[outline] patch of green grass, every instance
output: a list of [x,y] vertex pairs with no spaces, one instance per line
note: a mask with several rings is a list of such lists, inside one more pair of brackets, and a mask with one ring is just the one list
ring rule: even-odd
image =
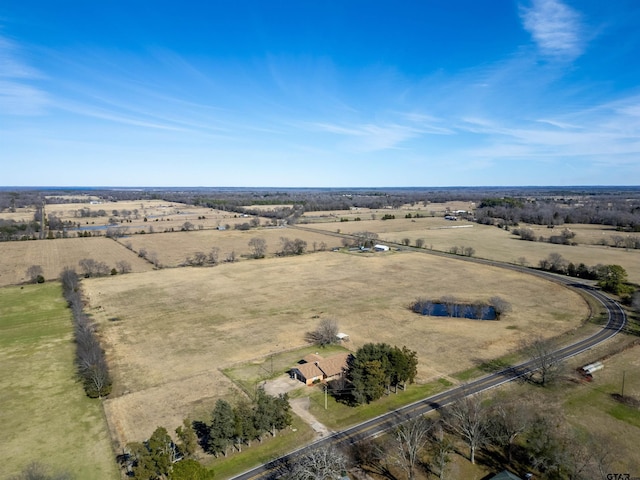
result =
[[503,357],[487,361],[469,369],[450,375],[454,378],[462,382],[466,382],[475,378],[482,376],[483,374],[495,372],[509,367],[518,363],[520,359],[518,354],[514,353]]
[[262,443],[253,442],[251,447],[244,446],[242,452],[234,452],[227,457],[213,458],[208,461],[203,462],[208,468],[213,468],[216,478],[230,478],[258,465],[266,463],[297,448],[313,439],[313,430],[298,417],[294,415],[294,419],[291,428],[278,432],[277,437],[266,436]]
[[483,372],[477,367],[472,367],[472,368],[459,372],[452,374],[451,376],[456,379],[462,382],[466,382],[472,379],[480,376]]
[[439,378],[438,381],[441,385],[448,388],[454,385],[453,382],[450,381],[445,378]]
[[0,456],[3,460],[3,474],[10,476],[16,474],[29,463],[36,461],[50,465],[54,471],[69,471],[75,478],[98,479],[112,479],[119,478],[100,401],[88,399],[75,374],[71,316],[58,283],[53,282],[43,284],[0,288],[0,406],[0,422],[3,432],[3,440],[0,444]]
[[616,404],[612,407],[607,410],[608,414],[619,420],[627,423],[636,427],[640,428],[640,410],[620,403],[616,402]]
[[443,379],[426,384],[420,385],[409,385],[405,391],[399,389],[397,394],[391,393],[372,403],[354,407],[338,402],[331,396],[327,396],[327,409],[325,409],[325,398],[323,389],[319,387],[308,390],[310,399],[309,411],[318,421],[333,430],[341,430],[409,404],[443,391],[449,386],[445,385],[446,380]]

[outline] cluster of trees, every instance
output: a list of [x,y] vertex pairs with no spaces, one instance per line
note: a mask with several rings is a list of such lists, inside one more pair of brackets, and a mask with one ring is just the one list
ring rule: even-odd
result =
[[218,247],[212,247],[208,253],[200,252],[202,251],[195,252],[193,256],[187,257],[183,265],[198,266],[203,266],[208,265],[215,266],[219,264],[220,260],[220,251]]
[[612,225],[623,231],[640,231],[640,205],[637,194],[633,192],[627,192],[623,195],[618,192],[603,192],[597,195],[594,188],[594,192],[583,192],[577,195],[571,195],[560,197],[539,192],[536,196],[524,196],[516,198],[506,197],[497,197],[484,200],[475,211],[476,220],[482,224],[514,225],[525,223],[541,225],[561,225],[570,223]]
[[263,389],[258,388],[252,404],[242,399],[234,408],[225,400],[218,400],[212,413],[211,424],[199,424],[198,429],[200,441],[207,452],[216,456],[221,454],[226,456],[230,447],[242,451],[242,445],[250,446],[252,441],[257,440],[261,442],[264,435],[268,433],[275,437],[278,431],[291,425],[292,420],[287,393],[276,397],[266,394]]
[[[355,404],[369,403],[381,397],[387,392],[391,392],[391,387],[395,387],[396,393],[398,385],[406,386],[406,382],[413,383],[416,375],[418,361],[416,352],[404,347],[400,348],[383,343],[370,343],[362,346],[348,360],[347,378],[351,385],[351,399]],[[341,392],[333,392],[339,396]]]
[[540,236],[536,237],[535,232],[530,227],[521,227],[512,229],[512,234],[519,236],[522,240],[531,241],[547,242],[554,244],[573,245],[577,244],[573,240],[576,234],[567,228],[564,228],[559,235],[553,235],[547,238]]
[[301,255],[305,253],[307,246],[307,242],[301,239],[297,238],[293,240],[286,237],[280,237],[281,249],[278,253],[278,255],[283,256]]
[[606,442],[569,426],[557,405],[537,395],[522,396],[518,395],[488,397],[476,394],[464,397],[439,410],[438,416],[409,419],[385,437],[359,443],[353,447],[353,458],[365,471],[384,475],[393,472],[403,472],[406,479],[415,479],[420,469],[442,479],[459,477],[449,468],[453,454],[460,451],[461,444],[465,445],[469,461],[475,464],[478,451],[483,451],[483,460],[495,467],[526,468],[537,472],[536,478],[571,479],[604,478],[611,469],[610,461],[612,454]]
[[456,246],[454,246],[450,248],[449,253],[456,255],[466,256],[471,257],[475,254],[475,249],[472,247]]
[[11,219],[7,220],[5,219],[0,219],[0,241],[31,240],[37,239],[40,231],[40,224],[34,221],[26,222],[17,222]]
[[78,276],[74,269],[65,268],[61,274],[61,279],[64,296],[72,312],[74,324],[74,334],[76,345],[76,363],[78,374],[83,384],[86,394],[91,398],[99,398],[107,395],[111,392],[112,381],[106,359],[105,353],[100,344],[95,325],[83,311],[83,307]]
[[158,427],[149,439],[143,442],[134,442],[127,445],[127,453],[119,458],[120,462],[130,476],[137,480],[154,480],[158,479],[179,480],[209,480],[214,478],[214,472],[202,466],[194,457],[198,440],[191,421],[185,420],[182,426],[175,430],[180,443],[175,443],[164,427]]
[[633,293],[633,289],[627,282],[627,272],[621,265],[606,265],[598,264],[594,266],[586,266],[583,262],[577,265],[567,261],[561,254],[553,252],[549,254],[546,258],[539,261],[539,269],[586,279],[597,280],[600,287],[604,290],[610,293],[627,296]]

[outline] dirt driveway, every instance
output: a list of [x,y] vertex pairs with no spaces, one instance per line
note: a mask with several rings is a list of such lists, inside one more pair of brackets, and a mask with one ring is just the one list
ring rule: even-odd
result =
[[[308,424],[309,424],[316,434],[316,437],[323,437],[331,434],[332,432],[315,418],[309,411],[309,405],[310,401],[309,397],[303,397],[290,400],[292,411]],[[266,393],[270,395],[277,395],[289,392],[296,389],[308,388],[299,381],[286,376],[279,377],[265,382],[264,387]]]

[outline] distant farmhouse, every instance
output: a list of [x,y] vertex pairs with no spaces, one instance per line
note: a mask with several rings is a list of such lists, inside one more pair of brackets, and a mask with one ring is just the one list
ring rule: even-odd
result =
[[325,358],[317,354],[310,354],[304,357],[297,366],[293,367],[290,371],[291,377],[299,380],[307,385],[337,378],[343,375],[347,368],[347,363],[350,353],[344,352]]

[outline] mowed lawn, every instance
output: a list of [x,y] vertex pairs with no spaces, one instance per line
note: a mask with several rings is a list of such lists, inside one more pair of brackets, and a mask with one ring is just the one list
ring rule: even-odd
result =
[[[581,296],[553,283],[522,274],[414,252],[390,252],[379,254],[350,254],[338,252],[320,252],[299,257],[262,259],[214,267],[170,269],[82,281],[90,312],[99,323],[115,381],[114,393],[105,406],[114,437],[121,443],[147,438],[159,424],[173,431],[187,415],[213,407],[216,398],[234,398],[241,394],[219,369],[281,351],[305,346],[305,333],[315,328],[321,318],[333,318],[351,338],[348,348],[354,350],[368,342],[386,342],[416,350],[420,360],[418,382],[430,382],[517,349],[521,340],[533,334],[552,336],[576,329],[589,313]],[[438,298],[443,295],[454,295],[465,301],[486,300],[497,294],[511,303],[514,310],[498,322],[426,317],[412,313],[408,307],[418,296]]]
[[76,479],[114,479],[119,478],[100,401],[88,399],[75,376],[71,318],[58,283],[0,288],[0,422],[2,433],[0,448],[3,478],[17,473],[28,464],[35,461],[49,465],[55,470],[71,472]]

